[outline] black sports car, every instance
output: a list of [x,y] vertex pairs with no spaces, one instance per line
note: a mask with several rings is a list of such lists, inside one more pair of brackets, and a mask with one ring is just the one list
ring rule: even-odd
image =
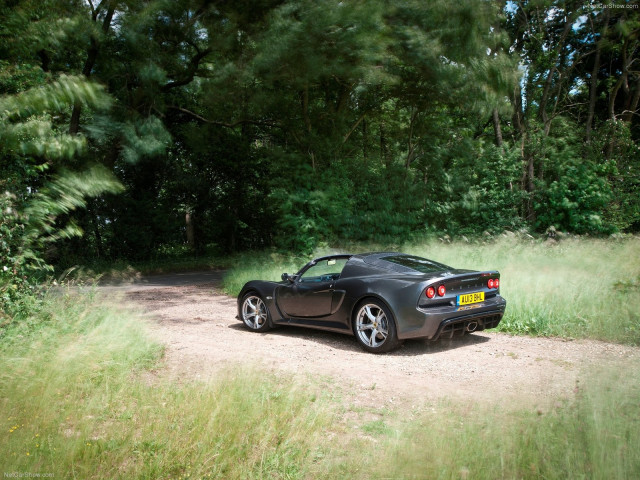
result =
[[321,257],[309,262],[296,275],[282,274],[282,282],[262,281],[251,281],[244,285],[238,298],[238,316],[250,330],[263,332],[277,325],[295,325],[355,335],[362,347],[371,352],[385,352],[395,348],[403,339],[416,338],[436,339],[497,327],[504,313],[507,302],[500,296],[500,274],[496,271],[477,271],[456,269],[424,258],[400,253],[387,252],[350,255],[346,254]]

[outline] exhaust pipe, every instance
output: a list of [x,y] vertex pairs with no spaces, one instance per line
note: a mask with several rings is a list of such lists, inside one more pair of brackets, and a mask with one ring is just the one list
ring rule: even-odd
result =
[[473,332],[477,329],[478,325],[477,322],[470,322],[469,324],[468,322],[466,329],[469,333]]

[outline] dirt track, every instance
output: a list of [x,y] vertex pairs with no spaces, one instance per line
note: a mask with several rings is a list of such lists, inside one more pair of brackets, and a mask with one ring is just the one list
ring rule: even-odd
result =
[[640,360],[640,349],[593,341],[569,341],[556,339],[520,337],[490,332],[476,333],[457,339],[434,342],[407,340],[399,350],[383,355],[372,355],[361,350],[353,337],[292,327],[276,329],[262,335],[249,331],[236,318],[236,300],[219,292],[220,272],[201,272],[147,278],[125,287],[107,287],[123,291],[127,299],[141,306],[148,312],[154,334],[166,345],[166,360],[168,372],[182,378],[207,379],[221,369],[237,363],[269,370],[323,378],[325,382],[341,386],[348,393],[351,403],[381,407],[388,404],[416,405],[452,397],[468,398],[472,401],[512,400],[525,401],[535,408],[543,408],[557,399],[571,397],[582,375],[592,365]]

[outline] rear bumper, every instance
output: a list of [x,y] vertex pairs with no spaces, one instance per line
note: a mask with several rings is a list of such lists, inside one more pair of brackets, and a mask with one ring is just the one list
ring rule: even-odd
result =
[[464,307],[446,306],[429,309],[416,308],[413,312],[405,311],[398,319],[398,339],[421,338],[435,340],[441,337],[448,338],[468,332],[498,327],[506,308],[506,300],[498,295],[480,304]]

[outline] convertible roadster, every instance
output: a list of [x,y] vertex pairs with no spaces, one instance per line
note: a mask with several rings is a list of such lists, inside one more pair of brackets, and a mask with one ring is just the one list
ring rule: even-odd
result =
[[312,260],[293,276],[283,272],[281,282],[255,280],[245,284],[238,298],[238,316],[250,330],[264,332],[277,325],[295,325],[354,335],[364,349],[376,353],[389,351],[398,346],[402,340],[413,338],[438,339],[496,327],[500,323],[507,303],[500,295],[500,275],[498,271],[477,271],[456,269],[424,258],[400,253],[386,252],[349,255],[331,255]]

